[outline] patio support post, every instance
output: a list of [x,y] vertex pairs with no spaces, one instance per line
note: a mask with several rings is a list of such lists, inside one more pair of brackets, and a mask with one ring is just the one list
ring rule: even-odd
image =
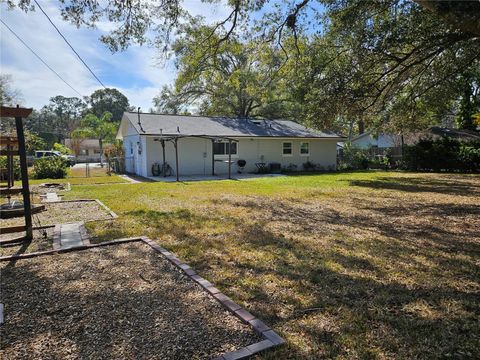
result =
[[162,170],[164,173],[164,177],[168,176],[166,175],[165,166],[165,140],[161,140],[162,151],[163,159],[163,163]]
[[231,149],[232,141],[233,140],[229,139],[229,143],[228,160],[228,179],[231,179]]
[[215,176],[215,164],[214,151],[214,147],[215,139],[211,139],[212,145],[212,158],[211,156],[212,164],[212,176]]
[[175,152],[176,160],[176,180],[178,183],[179,179],[179,173],[178,156],[178,138],[175,138],[174,141]]

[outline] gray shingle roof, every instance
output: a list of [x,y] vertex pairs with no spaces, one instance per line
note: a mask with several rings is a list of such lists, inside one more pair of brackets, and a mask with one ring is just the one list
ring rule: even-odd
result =
[[318,131],[311,129],[292,121],[286,120],[259,120],[219,117],[190,116],[140,113],[141,128],[138,122],[138,113],[134,112],[124,112],[124,118],[128,119],[140,134],[157,135],[212,136],[237,137],[289,137],[312,138],[341,138],[341,136],[335,133],[327,131]]

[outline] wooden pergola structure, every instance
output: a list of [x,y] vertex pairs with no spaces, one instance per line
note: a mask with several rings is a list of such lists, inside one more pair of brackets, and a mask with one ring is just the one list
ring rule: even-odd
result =
[[[1,241],[1,244],[25,241],[31,241],[33,237],[32,212],[31,208],[26,151],[25,138],[23,124],[23,119],[31,115],[32,109],[22,108],[18,107],[7,107],[1,106],[0,111],[0,116],[13,118],[15,119],[16,137],[10,136],[0,136],[0,144],[3,149],[0,150],[0,155],[7,157],[7,186],[0,187],[0,193],[3,197],[21,193],[23,198],[25,225],[8,227],[0,229],[1,234],[15,233],[25,231],[25,236],[20,237],[13,239]],[[21,187],[14,187],[14,180],[13,157],[19,155],[21,175]]]
[[162,148],[162,155],[163,165],[165,166],[166,162],[165,151],[165,143],[168,141],[173,143],[175,150],[175,167],[176,181],[180,181],[179,178],[180,177],[179,172],[178,147],[178,140],[181,138],[198,138],[207,139],[211,140],[212,144],[212,157],[211,155],[212,170],[211,175],[215,177],[215,164],[214,143],[221,141],[228,141],[228,179],[231,179],[231,163],[232,165],[231,153],[232,143],[237,143],[239,140],[222,136],[196,135],[180,135],[165,135],[153,136],[154,141],[160,141]]

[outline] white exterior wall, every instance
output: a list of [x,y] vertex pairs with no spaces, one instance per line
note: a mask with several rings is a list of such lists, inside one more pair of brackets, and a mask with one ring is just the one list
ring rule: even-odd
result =
[[[308,161],[326,168],[336,168],[336,140],[322,139],[304,139],[240,138],[237,147],[238,155],[232,155],[232,174],[236,173],[238,169],[236,161],[242,159],[246,161],[244,172],[253,172],[258,171],[255,163],[262,162],[269,163],[274,162],[279,163],[284,167],[294,163],[299,171],[303,170],[302,164]],[[212,168],[212,142],[208,139],[186,137],[178,139],[179,175],[210,175]],[[152,176],[152,164],[156,162],[162,164],[162,147],[160,141],[154,141],[153,137],[140,136],[146,143],[144,148],[145,158],[145,164],[137,174],[144,176]],[[228,164],[224,161],[228,160],[228,155],[215,155],[215,174],[228,174]],[[165,144],[166,162],[175,170],[175,150],[172,142],[168,141]],[[292,156],[282,156],[283,142],[292,142]],[[309,142],[310,156],[300,156],[300,142]],[[125,137],[124,144],[129,141],[129,137]],[[126,159],[129,150],[126,146]],[[130,168],[126,164],[128,172]]]
[[127,135],[123,137],[123,144],[125,156],[125,171],[128,173],[133,173],[142,176],[148,176],[146,168],[147,149],[146,148],[146,139],[144,136],[140,136],[135,130],[130,123],[127,131]]
[[379,148],[388,148],[398,146],[395,136],[383,134],[380,134],[377,139],[370,134],[356,139],[351,142],[357,147],[364,149],[368,148],[372,146],[376,146]]

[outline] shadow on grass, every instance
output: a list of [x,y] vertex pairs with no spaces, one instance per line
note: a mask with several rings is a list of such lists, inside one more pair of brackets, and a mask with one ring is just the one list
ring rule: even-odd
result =
[[471,196],[480,194],[480,177],[474,177],[470,180],[463,179],[460,183],[457,178],[446,175],[444,175],[442,180],[436,180],[427,178],[411,177],[384,177],[373,180],[353,180],[349,181],[349,185],[377,189],[383,189],[410,192],[430,192],[444,194]]
[[[327,205],[319,208],[304,207],[292,202],[252,200],[247,198],[226,200],[232,207],[248,209],[253,222],[235,227],[235,232],[204,246],[204,239],[192,237],[177,240],[186,251],[203,246],[204,255],[197,251],[195,261],[201,264],[215,264],[215,271],[205,267],[205,271],[217,277],[217,284],[246,303],[253,312],[263,317],[276,329],[282,331],[289,341],[290,346],[265,358],[365,357],[373,358],[396,354],[402,358],[423,358],[440,357],[447,353],[454,357],[468,357],[474,354],[480,326],[476,320],[480,315],[480,310],[475,289],[478,285],[478,267],[474,258],[480,254],[480,234],[473,220],[479,216],[479,207],[466,204],[444,204],[426,205],[414,202],[402,204],[396,202],[372,204],[367,201],[352,201],[361,210],[354,213],[341,212]],[[402,217],[415,213],[421,222],[410,222]],[[329,238],[328,244],[315,243],[316,236]],[[271,230],[272,223],[286,226],[275,232]],[[309,351],[297,345],[307,339]],[[318,317],[327,318],[327,323],[317,322]],[[212,252],[220,255],[212,258]],[[459,222],[466,225],[458,228]]]
[[[381,243],[373,245],[369,252],[372,259],[343,253],[343,248],[320,248],[311,244],[290,240],[258,227],[239,234],[238,243],[255,254],[274,252],[275,256],[264,262],[243,260],[243,264],[236,264],[240,278],[254,275],[258,282],[245,296],[254,313],[261,314],[275,328],[282,331],[290,341],[291,347],[279,351],[270,358],[350,357],[371,358],[381,357],[386,354],[397,354],[402,358],[429,358],[451,353],[453,357],[476,353],[477,334],[480,329],[477,319],[480,314],[477,295],[470,289],[460,289],[449,283],[433,287],[429,284],[409,286],[398,281],[388,280],[383,265],[388,264],[393,267],[418,255],[418,249],[412,249],[409,243],[396,243],[394,249]],[[423,271],[454,272],[461,277],[476,281],[473,261],[464,260],[459,269],[459,262],[446,260],[440,256],[435,261],[437,265],[429,269],[417,268],[419,277]],[[316,348],[318,352],[306,352],[292,343],[305,341],[305,336],[310,338],[307,346]],[[316,316],[329,318],[327,323],[317,323]],[[223,263],[222,267],[233,267],[228,263]],[[277,285],[272,288],[272,280]]]
[[[204,276],[284,335],[288,341],[288,346],[262,356],[267,359],[365,358],[473,358],[477,352],[480,310],[478,299],[478,258],[480,254],[479,231],[475,221],[479,215],[479,208],[471,204],[453,203],[425,203],[413,197],[406,200],[383,197],[377,191],[375,199],[364,197],[354,198],[343,208],[333,206],[330,202],[312,203],[243,197],[210,201],[212,208],[180,209],[171,211],[137,210],[126,213],[127,220],[143,225],[151,238],[166,238],[164,245],[194,266]],[[475,178],[462,180],[456,184],[446,176],[444,180],[386,178],[375,182],[357,182],[365,187],[388,188],[408,192],[426,192],[450,195],[478,195]],[[223,225],[218,231],[211,229],[212,223]]]

